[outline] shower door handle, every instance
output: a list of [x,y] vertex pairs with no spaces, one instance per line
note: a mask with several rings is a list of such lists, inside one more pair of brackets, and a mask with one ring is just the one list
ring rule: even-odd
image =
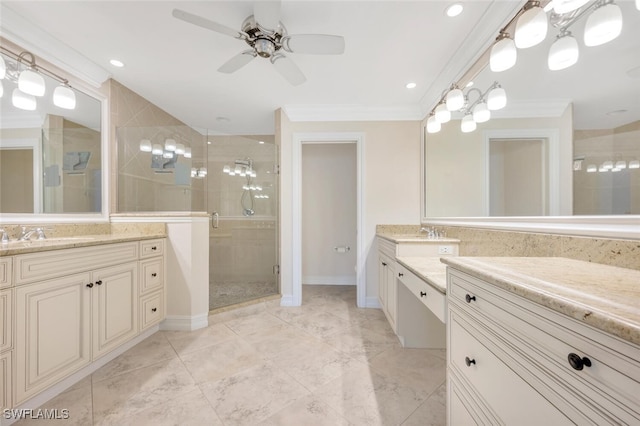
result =
[[213,212],[211,215],[211,224],[213,229],[217,229],[219,226],[219,213],[217,212]]

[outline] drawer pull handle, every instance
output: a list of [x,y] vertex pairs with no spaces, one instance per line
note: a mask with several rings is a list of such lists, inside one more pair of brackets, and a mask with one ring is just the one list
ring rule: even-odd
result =
[[568,356],[568,360],[572,368],[576,370],[583,370],[584,366],[589,367],[591,367],[592,364],[590,359],[586,357],[580,357],[578,354],[574,353],[570,353]]
[[102,285],[102,280],[99,280],[94,283],[97,285]]
[[465,357],[465,363],[468,367],[472,365],[470,364],[474,364],[475,366],[476,362],[475,359],[470,359],[469,357]]
[[157,308],[152,308],[151,310],[152,312],[156,312],[157,310]]
[[476,297],[474,296],[472,296],[468,294],[466,294],[465,299],[467,303],[471,303],[471,301],[476,301]]
[[94,286],[94,283],[88,283],[86,286],[86,287],[91,288]]
[[403,277],[403,273],[398,273],[399,278],[400,277]]
[[420,293],[421,298],[422,297],[426,297],[427,295],[427,293],[422,291]]
[[387,266],[387,263],[383,262],[382,261],[382,266]]
[[152,246],[151,249],[152,250],[154,251],[158,249],[157,248],[156,246]]
[[157,276],[157,272],[156,274],[155,272],[151,274],[152,277],[156,277]]

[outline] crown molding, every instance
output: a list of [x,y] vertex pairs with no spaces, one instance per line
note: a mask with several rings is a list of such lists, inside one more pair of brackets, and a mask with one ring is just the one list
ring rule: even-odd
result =
[[104,82],[111,77],[111,73],[93,62],[72,48],[56,39],[48,33],[25,19],[4,4],[0,3],[0,35],[46,61],[97,88],[101,87]]
[[421,119],[426,117],[440,99],[443,91],[463,76],[468,69],[478,60],[494,41],[500,30],[515,14],[522,7],[523,1],[510,1],[492,0],[480,19],[462,43],[460,47],[453,52],[450,59],[428,89],[421,99],[420,104],[422,115]]
[[389,106],[371,107],[360,105],[286,105],[282,108],[291,122],[324,121],[419,121],[424,117],[419,105]]

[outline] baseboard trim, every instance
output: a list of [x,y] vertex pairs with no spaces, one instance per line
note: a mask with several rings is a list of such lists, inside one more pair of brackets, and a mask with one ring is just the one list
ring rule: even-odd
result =
[[[146,330],[131,340],[127,342],[73,374],[48,388],[37,395],[25,401],[15,408],[15,410],[21,410],[36,409],[62,393],[80,381],[136,345],[152,335],[159,330],[159,326],[157,325]],[[2,425],[9,426],[20,419],[3,419]]]
[[351,285],[356,286],[356,276],[302,276],[302,284],[305,285]]
[[376,297],[367,297],[366,299],[366,303],[365,307],[368,308],[374,308],[381,309],[382,307],[380,304],[379,299]]
[[199,329],[208,327],[208,313],[203,314],[192,316],[180,316],[176,315],[172,316],[167,316],[164,321],[160,325],[160,330],[167,331],[193,331]]

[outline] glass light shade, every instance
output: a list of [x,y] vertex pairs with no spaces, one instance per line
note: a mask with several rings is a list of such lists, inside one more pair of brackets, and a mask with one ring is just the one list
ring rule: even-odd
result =
[[143,152],[152,152],[153,147],[152,146],[151,141],[146,139],[144,139],[140,141],[139,146],[139,150]]
[[522,49],[535,46],[544,40],[547,34],[548,24],[547,16],[543,9],[538,6],[534,6],[524,12],[517,20],[515,32],[515,46]]
[[607,169],[605,170],[610,170],[614,168],[613,162],[611,161],[606,161],[602,164],[602,168]]
[[23,92],[30,95],[37,96],[43,96],[45,93],[45,83],[44,79],[41,75],[34,71],[29,69],[26,69],[21,72],[18,79],[18,88]]
[[0,58],[0,79],[4,79],[6,75],[6,64],[4,60],[4,57],[3,59],[1,55]]
[[553,71],[565,69],[573,65],[578,61],[579,55],[579,49],[577,41],[571,34],[566,34],[556,39],[556,40],[552,45],[549,51],[548,60],[548,68]]
[[230,166],[226,165],[223,168],[223,172],[228,174],[231,171]]
[[164,151],[162,155],[164,159],[172,159],[174,155],[174,152],[170,151]]
[[463,107],[464,103],[464,95],[461,89],[455,88],[447,92],[446,99],[446,106],[449,111],[458,111]]
[[195,168],[191,168],[191,176],[192,178],[197,177],[197,169]]
[[69,87],[64,85],[60,85],[54,89],[53,98],[54,105],[64,109],[73,110],[76,106],[76,97],[74,91]]
[[486,102],[480,102],[474,107],[473,112],[473,120],[477,123],[483,123],[489,121],[491,116],[491,113],[487,106]]
[[614,39],[620,35],[622,27],[622,13],[619,7],[613,3],[608,3],[594,10],[588,17],[585,25],[584,38],[585,45],[590,47],[602,45]]
[[36,109],[37,103],[35,97],[29,94],[22,92],[19,88],[15,88],[12,93],[12,104],[17,108],[25,110],[32,111]]
[[467,133],[472,132],[476,129],[477,125],[473,118],[474,117],[470,114],[466,114],[461,121],[461,130],[463,133]]
[[605,168],[601,166],[602,167],[599,167],[598,171],[601,172],[606,172],[610,170],[606,168]]
[[192,151],[190,147],[186,147],[184,151],[184,157],[187,158],[192,158]]
[[2,81],[0,81],[0,98],[2,98],[3,97],[4,89]]
[[170,139],[170,138],[165,140],[165,150],[168,151],[172,152],[176,150],[176,142],[174,139]]
[[164,151],[163,150],[162,145],[158,144],[153,144],[152,149],[152,154],[155,155],[162,155]]
[[586,171],[589,173],[597,172],[597,166],[594,164],[589,164]]
[[451,113],[447,108],[447,106],[443,103],[439,103],[435,109],[435,118],[439,123],[443,124],[449,122],[451,118]]
[[198,170],[198,177],[202,177],[202,178],[206,176],[207,174],[207,170],[206,168],[202,168]]
[[242,168],[238,165],[236,165],[234,171],[234,173],[239,175],[242,171]]
[[509,69],[513,67],[517,60],[517,50],[513,39],[509,37],[506,37],[499,40],[492,46],[490,56],[490,69],[494,72],[501,72]]
[[640,0],[635,0],[635,3],[636,9],[640,11]]
[[615,167],[610,170],[613,172],[618,172],[622,170],[616,167]]
[[497,110],[501,109],[505,107],[507,102],[506,92],[502,87],[493,88],[489,93],[487,97],[487,106],[489,110]]
[[625,169],[627,166],[626,162],[622,160],[616,162],[614,167],[620,169]]
[[184,144],[177,144],[175,149],[175,153],[178,155],[184,155],[185,151],[185,147]]
[[441,124],[437,119],[435,115],[433,115],[428,118],[427,123],[427,132],[430,133],[436,133],[440,131],[441,129]]
[[640,161],[638,160],[631,160],[630,162],[629,160],[628,167],[630,169],[640,169]]
[[591,0],[554,0],[553,7],[554,11],[558,14],[562,14],[570,12],[577,9],[581,7]]

